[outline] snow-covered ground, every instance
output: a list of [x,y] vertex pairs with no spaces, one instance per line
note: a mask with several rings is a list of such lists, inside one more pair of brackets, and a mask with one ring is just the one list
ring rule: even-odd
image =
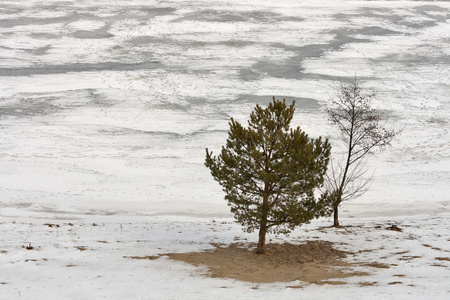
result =
[[[45,220],[5,220],[0,223],[0,299],[300,299],[420,299],[448,299],[450,295],[450,249],[449,244],[450,214],[435,216],[420,216],[356,220],[345,219],[344,223],[350,223],[355,226],[338,229],[319,228],[331,222],[317,221],[298,229],[288,237],[268,236],[272,242],[302,243],[308,240],[324,240],[334,242],[337,249],[355,252],[346,259],[368,265],[354,268],[354,271],[369,272],[368,276],[355,276],[337,280],[346,284],[305,284],[298,281],[257,284],[230,279],[208,278],[206,269],[170,259],[165,256],[155,259],[135,259],[131,257],[154,257],[160,254],[206,250],[214,248],[210,243],[225,244],[254,241],[254,234],[243,233],[238,225],[230,219],[213,219],[177,217],[134,218],[124,217],[111,221],[111,217],[92,217],[79,221]],[[403,232],[387,230],[391,225],[397,225]],[[304,288],[291,288],[300,285]]]
[[[449,262],[443,259],[441,267],[430,266],[435,257],[448,257],[450,198],[450,3],[446,1],[349,1],[327,0],[119,1],[112,0],[14,1],[0,0],[0,283],[0,299],[27,298],[153,298],[256,297],[282,294],[295,299],[301,293],[314,299],[329,293],[340,297],[389,298],[405,293],[405,298],[448,298]],[[195,273],[194,268],[162,258],[154,261],[130,261],[121,257],[168,251],[189,251],[206,248],[211,240],[231,241],[236,237],[257,238],[242,233],[236,225],[229,224],[231,216],[220,188],[203,165],[205,148],[218,151],[226,139],[229,117],[245,121],[255,104],[266,104],[275,96],[297,101],[297,113],[294,123],[311,135],[329,137],[336,150],[340,147],[336,132],[327,123],[322,106],[339,82],[351,80],[355,75],[361,78],[364,87],[378,93],[377,105],[386,111],[390,123],[404,131],[387,151],[372,157],[374,184],[365,196],[342,207],[343,223],[373,225],[381,218],[412,225],[408,230],[429,247],[403,241],[400,246],[423,253],[411,255],[423,257],[417,267],[411,262],[410,269],[388,269],[377,272],[375,286],[311,286],[302,291],[285,289],[285,285],[261,285],[254,291],[249,284],[229,280],[207,279]],[[390,285],[382,277],[393,272],[407,271],[411,284]],[[366,236],[345,235],[353,242],[365,249]],[[384,243],[379,235],[367,247],[378,248]],[[216,233],[211,228],[212,218],[220,220]],[[344,236],[332,233],[321,238],[334,240]],[[44,223],[61,224],[59,228],[44,226]],[[23,249],[29,241],[36,249]],[[81,251],[75,246],[86,246],[91,250]],[[301,227],[294,236],[304,237]],[[394,238],[386,249],[396,247]],[[439,255],[432,247],[443,249]],[[113,239],[126,242],[112,244]]]

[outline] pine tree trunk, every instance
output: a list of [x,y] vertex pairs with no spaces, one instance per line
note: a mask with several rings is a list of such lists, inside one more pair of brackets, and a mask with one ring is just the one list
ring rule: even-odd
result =
[[266,225],[264,224],[265,225],[261,225],[259,232],[259,241],[258,241],[256,253],[259,254],[265,254],[265,243],[266,229]]
[[[267,224],[269,200],[269,183],[265,181],[265,190],[264,188],[265,193],[263,199],[262,208],[262,212],[260,224],[259,237],[256,254],[265,254],[265,238],[267,230]],[[266,161],[266,171],[268,174],[268,164]]]
[[338,205],[337,205],[333,208],[334,214],[334,221],[333,226],[335,227],[339,227],[338,214]]

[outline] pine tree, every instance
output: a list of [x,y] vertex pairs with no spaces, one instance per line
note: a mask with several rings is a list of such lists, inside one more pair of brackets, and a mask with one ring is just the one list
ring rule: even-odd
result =
[[265,253],[264,246],[266,233],[288,233],[297,226],[307,222],[320,215],[321,209],[320,205],[315,199],[314,190],[323,183],[331,148],[327,140],[309,138],[299,127],[291,130],[290,125],[295,109],[295,101],[288,107],[284,101],[279,101],[274,99],[265,110],[257,104],[248,121],[248,128],[245,128],[231,117],[229,134],[226,145],[222,147],[221,153],[216,157],[206,149],[206,159],[205,164],[211,171],[212,176],[222,185],[226,199],[237,222],[243,226],[245,231],[250,232],[259,229],[259,237],[257,249],[258,254]]

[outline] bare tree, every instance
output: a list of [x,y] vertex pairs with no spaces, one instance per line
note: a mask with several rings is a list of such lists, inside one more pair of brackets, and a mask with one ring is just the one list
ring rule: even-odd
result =
[[367,156],[373,153],[376,148],[384,150],[399,132],[392,129],[389,131],[381,121],[382,117],[382,112],[372,107],[372,101],[375,96],[375,93],[364,93],[361,89],[358,80],[355,78],[354,82],[349,85],[341,85],[335,96],[330,97],[326,110],[330,123],[334,125],[338,128],[340,136],[346,147],[346,153],[342,156],[333,156],[325,181],[325,185],[328,191],[328,195],[334,217],[334,227],[339,226],[338,213],[339,205],[343,202],[361,196],[369,189],[372,176],[366,177],[368,170]]

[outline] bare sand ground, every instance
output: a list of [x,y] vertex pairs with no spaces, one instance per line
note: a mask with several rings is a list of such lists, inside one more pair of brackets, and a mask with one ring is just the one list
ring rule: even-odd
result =
[[[354,271],[355,264],[347,262],[343,259],[352,253],[338,250],[333,247],[333,243],[326,241],[307,241],[306,243],[297,245],[285,243],[281,244],[266,244],[266,254],[260,255],[255,254],[256,244],[233,244],[226,246],[215,245],[216,249],[210,251],[190,253],[176,253],[164,254],[173,259],[182,261],[197,265],[205,265],[209,270],[208,275],[212,277],[229,278],[258,283],[279,282],[290,282],[298,280],[303,282],[321,284],[341,284],[345,282],[336,279],[354,276],[368,275],[368,273]],[[361,265],[368,266],[367,262]]]

